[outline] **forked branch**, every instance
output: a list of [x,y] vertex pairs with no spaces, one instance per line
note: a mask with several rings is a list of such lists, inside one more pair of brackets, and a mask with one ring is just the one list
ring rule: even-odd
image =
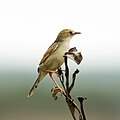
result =
[[[66,52],[64,56],[65,66],[65,72],[64,74],[61,68],[58,69],[59,78],[62,86],[64,90],[64,93],[63,94],[65,97],[66,102],[69,108],[71,113],[74,120],[77,120],[77,119],[78,118],[78,120],[87,120],[86,119],[86,117],[84,111],[83,104],[83,100],[85,100],[88,98],[84,97],[78,97],[78,100],[80,104],[80,107],[78,107],[78,106],[75,102],[71,95],[72,94],[70,94],[73,89],[75,84],[76,76],[79,72],[79,70],[77,69],[73,72],[72,77],[72,81],[70,85],[70,81],[68,62],[68,58],[72,59],[73,60],[78,64],[80,64],[83,58],[80,52],[79,53],[75,47],[73,48],[72,48],[67,52]],[[54,91],[54,93],[52,95],[56,101],[57,97],[57,93],[59,92],[59,90],[58,91]],[[79,115],[79,117],[77,117],[76,119],[75,110],[77,110]],[[65,81],[66,79],[66,83]]]

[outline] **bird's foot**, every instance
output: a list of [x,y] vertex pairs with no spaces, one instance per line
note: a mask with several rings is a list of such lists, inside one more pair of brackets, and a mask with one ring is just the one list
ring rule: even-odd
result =
[[61,69],[62,68],[58,69],[56,73],[57,77],[61,78],[60,77],[64,74],[62,73],[65,73],[65,70],[61,70]]
[[62,97],[63,93],[64,95],[64,90],[61,88],[59,87],[61,86],[55,86],[55,87],[51,89],[51,92],[53,96],[55,94],[56,95],[59,91]]

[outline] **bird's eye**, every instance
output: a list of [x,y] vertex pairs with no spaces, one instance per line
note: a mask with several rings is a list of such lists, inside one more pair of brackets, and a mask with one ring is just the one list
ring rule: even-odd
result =
[[72,31],[69,32],[72,36],[73,32]]

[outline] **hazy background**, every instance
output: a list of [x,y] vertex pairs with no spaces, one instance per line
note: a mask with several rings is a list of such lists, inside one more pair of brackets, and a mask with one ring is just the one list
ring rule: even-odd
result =
[[42,81],[35,93],[34,96],[29,99],[26,96],[37,75],[37,66],[43,54],[49,46],[55,39],[59,31],[65,28],[70,28],[76,31],[80,31],[82,34],[74,37],[71,42],[71,47],[76,46],[82,53],[84,58],[81,64],[78,66],[72,62],[70,62],[71,66],[73,70],[77,68],[81,71],[77,78],[75,88],[72,94],[76,100],[76,96],[85,96],[89,99],[85,103],[85,109],[86,115],[88,120],[120,120],[120,41],[119,37],[120,27],[119,20],[120,22],[119,11],[119,1],[115,0],[62,0],[58,1],[56,0],[52,1],[46,0],[42,1],[38,0],[22,0],[18,1],[14,0],[1,0],[0,3],[0,120],[43,120],[72,120],[72,118],[63,97],[60,97],[58,101],[54,102],[52,98],[50,93],[50,89],[54,86],[49,77]]

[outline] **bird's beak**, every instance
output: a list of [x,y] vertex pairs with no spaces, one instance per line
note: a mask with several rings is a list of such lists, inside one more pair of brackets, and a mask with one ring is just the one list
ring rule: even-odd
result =
[[81,34],[81,32],[74,32],[74,35],[79,34]]

